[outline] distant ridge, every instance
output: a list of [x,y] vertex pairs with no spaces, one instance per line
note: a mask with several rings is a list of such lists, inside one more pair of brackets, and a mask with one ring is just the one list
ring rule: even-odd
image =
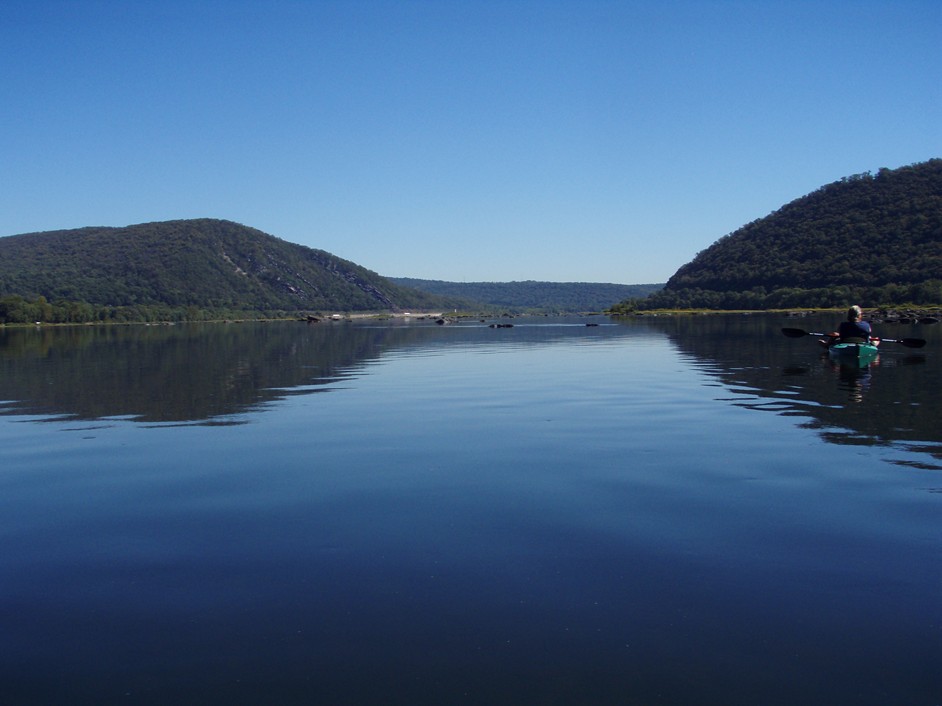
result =
[[390,280],[402,286],[416,289],[443,297],[462,299],[492,308],[502,308],[515,311],[532,311],[570,313],[583,312],[599,312],[628,297],[643,297],[660,289],[664,284],[626,284],[528,281],[496,282],[456,282],[398,277],[389,277]]
[[404,278],[387,278],[325,251],[293,244],[251,227],[221,219],[190,219],[137,224],[124,227],[89,227],[0,237],[0,323],[156,320],[195,320],[214,318],[297,315],[305,313],[463,309],[468,310],[499,309],[514,312],[598,312],[629,296],[644,296],[662,286],[583,283],[525,282],[460,283]]
[[614,310],[636,308],[774,308],[842,306],[855,302],[867,306],[893,303],[942,304],[942,158],[913,165],[846,177],[804,196],[718,240],[682,267],[668,281],[663,290],[642,301],[625,302]]
[[51,303],[59,300],[114,307],[186,308],[213,311],[369,311],[442,306],[442,302],[431,295],[402,287],[362,267],[324,251],[293,244],[247,226],[219,219],[191,219],[139,224],[121,228],[93,227],[0,237],[0,297],[42,298]]

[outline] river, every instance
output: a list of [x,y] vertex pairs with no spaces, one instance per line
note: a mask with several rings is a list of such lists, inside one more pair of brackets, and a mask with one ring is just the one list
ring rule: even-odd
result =
[[512,329],[472,320],[440,327],[430,320],[0,329],[0,702],[14,704],[509,704],[938,705],[942,694],[942,326],[882,326],[885,337],[925,337],[921,350],[889,342],[869,368],[844,368],[829,361],[812,338],[786,339],[782,326],[830,331],[833,317],[726,316],[514,319]]

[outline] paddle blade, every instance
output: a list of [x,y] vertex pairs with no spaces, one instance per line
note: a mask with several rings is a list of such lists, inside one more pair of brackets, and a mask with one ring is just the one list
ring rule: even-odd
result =
[[782,328],[781,330],[784,335],[789,337],[796,338],[807,336],[824,337],[831,337],[836,336],[836,334],[815,332],[809,332],[796,328]]
[[883,342],[898,343],[904,346],[912,348],[921,348],[925,346],[926,342],[924,339],[914,338],[894,339],[890,338],[881,338],[880,340]]

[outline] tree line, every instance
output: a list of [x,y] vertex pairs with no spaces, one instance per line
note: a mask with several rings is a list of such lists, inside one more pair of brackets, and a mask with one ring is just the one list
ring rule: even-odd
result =
[[779,288],[768,291],[762,286],[743,291],[719,291],[694,288],[669,290],[665,289],[644,298],[628,299],[613,306],[609,311],[616,314],[666,309],[682,310],[688,309],[743,310],[817,308],[843,308],[854,302],[866,308],[896,307],[909,305],[916,306],[942,306],[942,280],[936,279],[913,285],[885,285],[881,287],[858,287],[847,285],[809,289],[795,288]]
[[51,302],[41,295],[32,299],[14,295],[0,296],[0,324],[64,324],[158,322],[181,322],[235,319],[273,319],[302,317],[304,312],[279,309],[255,310],[198,307],[194,305],[179,307],[160,305],[130,305],[124,306],[94,305],[87,302],[59,300]]

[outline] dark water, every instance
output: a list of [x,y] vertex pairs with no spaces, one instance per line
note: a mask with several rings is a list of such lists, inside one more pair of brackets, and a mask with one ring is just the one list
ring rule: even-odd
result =
[[785,339],[781,326],[829,331],[830,320],[726,316],[635,320],[516,320],[512,329],[430,323],[257,324],[0,331],[0,703],[21,704],[309,704],[940,704],[942,688],[942,326],[885,328],[885,336],[927,338],[922,350],[886,343],[876,365],[845,370],[823,358],[812,338]]

